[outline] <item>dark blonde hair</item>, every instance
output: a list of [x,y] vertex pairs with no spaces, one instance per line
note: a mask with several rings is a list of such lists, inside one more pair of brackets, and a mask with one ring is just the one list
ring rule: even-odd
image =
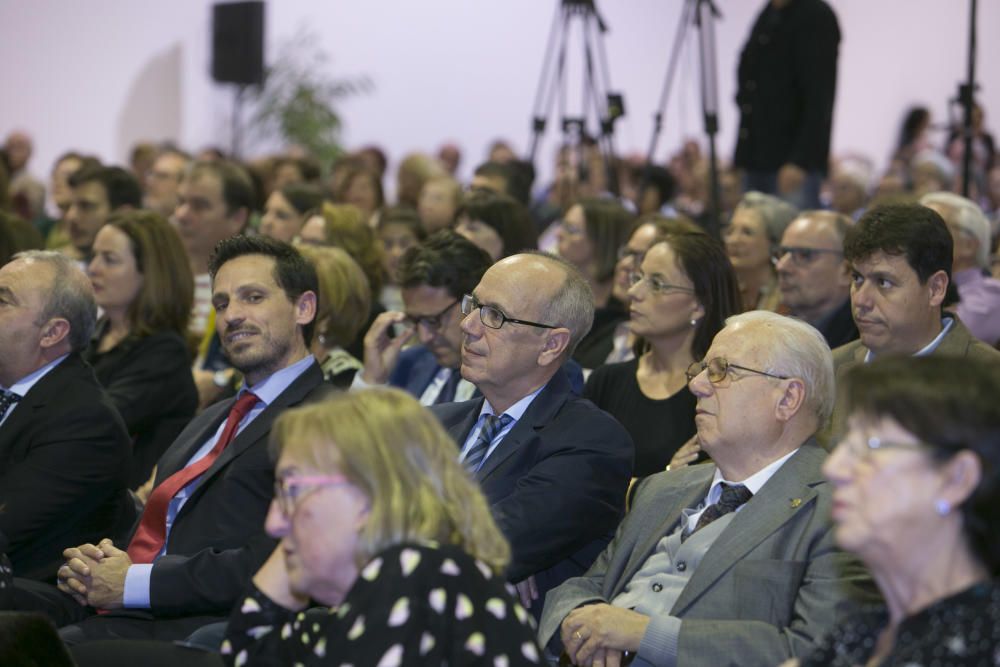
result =
[[484,496],[457,459],[455,445],[435,417],[406,392],[392,388],[377,388],[362,391],[338,394],[328,400],[285,412],[272,427],[270,449],[274,459],[286,454],[297,463],[321,473],[342,473],[367,496],[371,505],[369,516],[359,535],[356,562],[361,566],[387,547],[410,541],[428,541],[456,545],[500,574],[510,558],[510,547],[497,527]]
[[360,266],[342,248],[317,246],[300,246],[299,251],[315,267],[319,283],[319,300],[316,318],[317,326],[316,332],[326,347],[340,346],[345,347],[354,341],[369,317],[372,298],[368,280]]
[[162,331],[172,331],[186,336],[193,301],[194,281],[188,267],[187,255],[179,235],[170,223],[160,214],[146,210],[129,210],[113,214],[106,224],[117,229],[128,237],[137,268],[144,278],[142,286],[128,309],[128,318],[132,335],[143,337]]
[[357,262],[367,277],[372,294],[376,295],[380,293],[383,282],[382,251],[374,231],[365,220],[360,209],[350,204],[333,204],[326,201],[320,209],[311,214],[321,216],[324,220],[324,230],[325,242],[329,245],[342,248]]

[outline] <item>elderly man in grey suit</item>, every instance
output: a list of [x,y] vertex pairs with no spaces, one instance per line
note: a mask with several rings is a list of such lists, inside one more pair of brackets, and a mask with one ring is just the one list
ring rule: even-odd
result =
[[715,462],[652,475],[639,485],[632,509],[618,529],[614,540],[584,576],[571,579],[548,594],[540,626],[540,642],[556,656],[562,651],[576,665],[618,665],[629,656],[635,665],[774,665],[808,651],[811,643],[831,628],[845,602],[867,598],[872,582],[859,563],[835,547],[830,517],[831,489],[820,473],[825,454],[812,437],[830,413],[835,393],[831,352],[819,332],[804,322],[757,310],[730,318],[714,340],[704,360],[689,368],[690,387],[697,398],[696,423],[700,443]]

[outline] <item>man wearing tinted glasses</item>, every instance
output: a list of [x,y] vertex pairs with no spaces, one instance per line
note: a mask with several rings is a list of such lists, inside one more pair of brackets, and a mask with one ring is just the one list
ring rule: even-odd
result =
[[793,316],[803,320],[815,327],[823,334],[831,349],[857,339],[858,331],[852,316],[850,300],[851,273],[843,254],[843,240],[852,222],[846,216],[829,211],[809,211],[801,214],[786,228],[776,255],[776,266],[782,306]]
[[[422,244],[407,251],[400,263],[400,277],[405,312],[385,312],[376,318],[365,337],[364,368],[355,376],[352,389],[387,384],[401,388],[418,398],[423,405],[470,399],[475,391],[474,385],[462,379],[459,370],[462,340],[460,303],[463,295],[473,289],[493,261],[487,253],[455,232],[446,230],[434,234]],[[402,348],[415,337],[419,344]]]
[[628,655],[641,665],[771,665],[810,650],[811,644],[833,626],[841,602],[864,593],[860,585],[871,582],[858,562],[835,547],[831,519],[832,489],[820,473],[825,454],[812,435],[830,413],[834,398],[833,354],[817,331],[799,320],[760,310],[730,317],[704,357],[688,369],[689,387],[697,398],[696,423],[699,440],[714,462],[658,473],[640,482],[631,508],[610,546],[583,577],[568,580],[547,597],[539,632],[539,641],[554,653],[565,652],[572,664],[615,664]]
[[609,541],[624,508],[625,491],[631,475],[634,449],[627,431],[609,415],[572,393],[569,375],[561,368],[592,324],[594,307],[591,289],[579,271],[564,260],[540,253],[524,253],[503,259],[488,270],[478,284],[461,302],[463,340],[460,372],[483,393],[479,399],[432,407],[458,446],[460,460],[479,483],[513,552],[507,578],[518,586],[522,601],[537,614],[546,591],[570,577],[581,575]]

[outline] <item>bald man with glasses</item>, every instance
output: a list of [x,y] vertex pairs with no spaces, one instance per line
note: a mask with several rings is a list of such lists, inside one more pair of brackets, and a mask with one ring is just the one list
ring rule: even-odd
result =
[[855,340],[860,336],[852,316],[850,299],[851,269],[843,254],[844,237],[852,223],[848,217],[831,211],[808,211],[799,215],[784,231],[780,246],[776,252],[776,267],[783,311],[812,325],[822,333],[831,349]]
[[459,459],[479,483],[513,552],[507,579],[517,585],[523,603],[537,615],[546,592],[569,577],[582,574],[609,541],[623,513],[626,489],[632,472],[634,448],[628,433],[614,418],[573,393],[568,373],[562,367],[592,324],[594,307],[591,288],[577,269],[563,260],[540,252],[510,256],[493,265],[461,302],[461,374],[482,393],[478,399],[432,407],[457,445]]
[[825,454],[812,436],[832,410],[834,395],[833,355],[818,330],[798,320],[762,310],[730,317],[704,357],[688,369],[689,387],[697,398],[696,423],[700,445],[712,456],[712,463],[655,474],[640,481],[632,507],[607,549],[584,576],[569,580],[548,595],[540,623],[539,642],[571,664],[631,665],[775,665],[809,651],[812,643],[832,628],[845,603],[868,599],[872,582],[859,563],[835,547],[830,516],[832,489],[820,473]]

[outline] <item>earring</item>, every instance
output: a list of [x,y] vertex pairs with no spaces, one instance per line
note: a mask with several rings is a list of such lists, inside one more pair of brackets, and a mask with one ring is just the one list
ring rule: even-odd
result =
[[951,506],[949,502],[944,499],[937,499],[934,504],[935,510],[938,515],[943,517],[948,515],[951,511]]
[[698,322],[698,320],[693,318],[690,321],[690,323],[692,327],[696,327]]

